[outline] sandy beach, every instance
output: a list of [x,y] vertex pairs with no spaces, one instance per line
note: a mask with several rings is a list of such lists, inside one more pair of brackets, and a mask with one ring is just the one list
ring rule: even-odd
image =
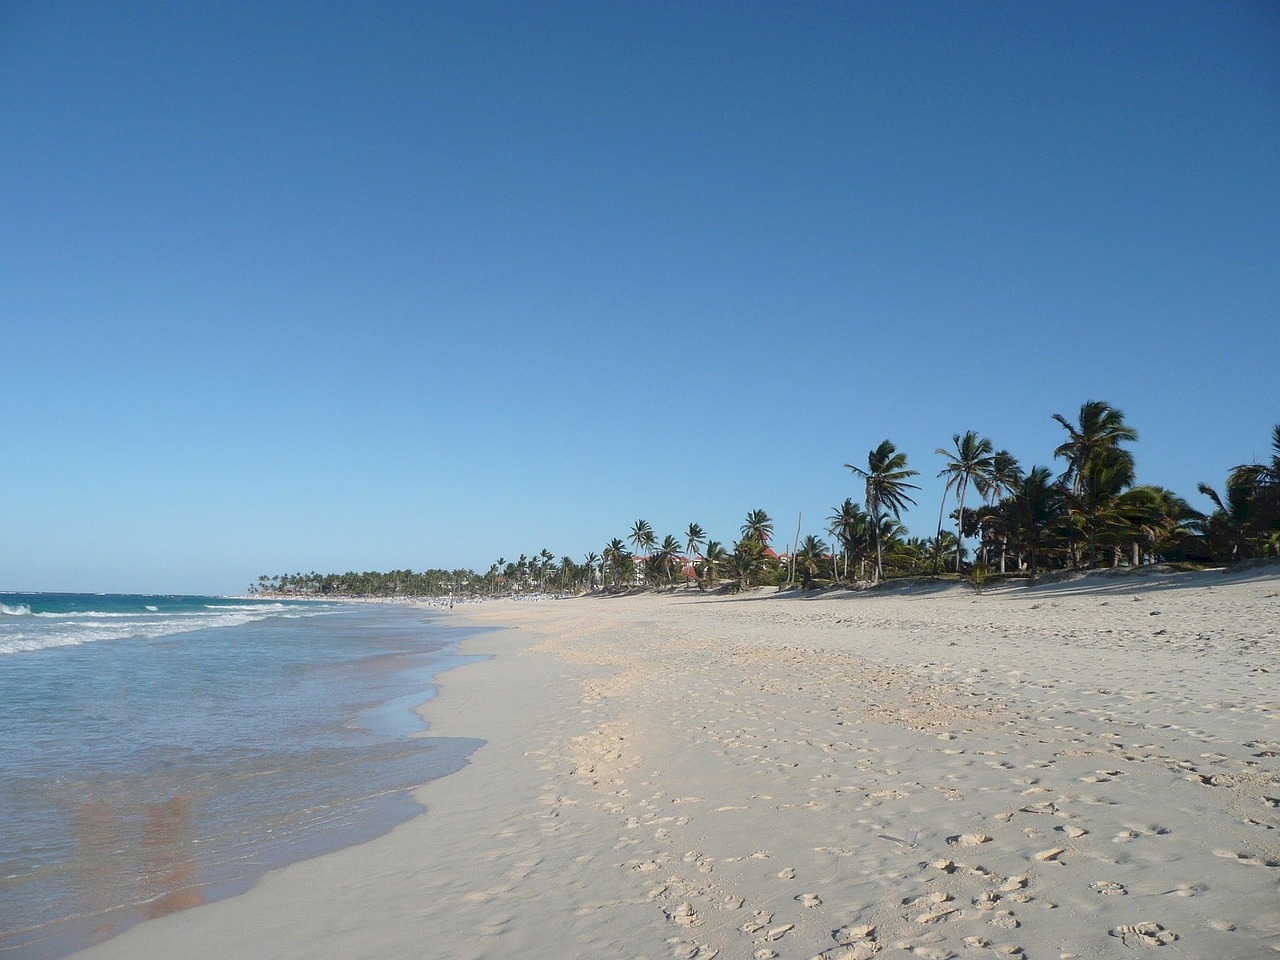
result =
[[459,606],[452,618],[503,628],[468,640],[463,651],[493,656],[442,675],[439,696],[423,708],[433,735],[485,738],[466,768],[419,791],[426,812],[378,840],[276,871],[241,896],[150,921],[79,955],[86,958],[741,958],[1087,958],[1147,955],[1243,960],[1280,954],[1280,568],[1233,573],[1151,573],[973,592],[968,586],[921,586],[806,598],[765,591],[724,598],[692,593]]

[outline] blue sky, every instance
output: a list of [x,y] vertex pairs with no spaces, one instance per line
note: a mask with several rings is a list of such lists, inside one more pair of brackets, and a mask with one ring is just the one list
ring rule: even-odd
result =
[[471,566],[544,548],[580,559],[645,517],[662,536],[694,521],[731,543],[749,509],[765,508],[788,540],[801,512],[807,534],[861,485],[843,466],[890,437],[923,475],[911,532],[931,534],[941,492],[935,448],[974,428],[1030,465],[1047,464],[1064,431],[1050,418],[1096,398],[1113,403],[1139,431],[1138,474],[1207,507],[1194,486],[1266,453],[1280,410],[1280,7],[1270,3],[836,3],[101,4],[52,1],[0,7],[0,324],[6,464],[0,474],[0,590],[239,591],[260,573]]

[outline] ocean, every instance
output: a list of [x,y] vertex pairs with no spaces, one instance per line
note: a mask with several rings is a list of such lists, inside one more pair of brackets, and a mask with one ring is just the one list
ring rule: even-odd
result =
[[202,597],[0,593],[0,959],[50,960],[117,934],[132,924],[243,891],[267,870],[377,837],[421,811],[409,795],[416,786],[459,769],[480,741],[429,736],[413,708],[430,698],[433,675],[468,660],[455,652],[465,634],[429,610],[398,605],[248,600]]

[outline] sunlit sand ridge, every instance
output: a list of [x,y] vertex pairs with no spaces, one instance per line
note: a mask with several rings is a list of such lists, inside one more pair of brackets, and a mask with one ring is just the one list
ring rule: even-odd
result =
[[958,586],[797,599],[760,592],[729,599],[676,595],[485,605],[464,615],[511,628],[470,641],[470,650],[497,656],[446,675],[429,712],[434,733],[487,737],[467,769],[423,788],[426,813],[380,840],[279,871],[244,896],[149,922],[90,952],[99,957],[644,957],[648,958],[1105,957],[1153,950],[1175,956],[1252,958],[1280,952],[1280,573],[1274,568],[1237,574],[1146,575],[974,593]]

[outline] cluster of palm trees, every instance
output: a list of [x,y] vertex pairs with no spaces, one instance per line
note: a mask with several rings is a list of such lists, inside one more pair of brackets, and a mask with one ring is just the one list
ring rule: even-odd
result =
[[343,597],[393,597],[446,596],[452,593],[469,591],[477,579],[476,573],[467,569],[448,570],[434,569],[420,572],[405,569],[386,572],[354,572],[321,574],[316,572],[273,575],[261,575],[248,587],[249,594],[278,596]]
[[[1039,464],[1025,470],[1013,455],[974,431],[953,435],[952,446],[935,450],[946,461],[938,476],[946,480],[933,539],[910,538],[900,519],[919,487],[910,481],[920,473],[910,468],[907,455],[886,439],[868,453],[865,464],[845,464],[863,482],[864,502],[846,498],[827,519],[831,545],[813,533],[800,540],[791,555],[778,556],[768,546],[773,524],[762,509],[750,513],[732,550],[706,538],[700,525],[691,523],[682,558],[680,540],[669,535],[659,543],[646,520],[635,521],[629,538],[634,555],[620,538],[611,542],[602,559],[600,582],[612,586],[672,584],[675,570],[707,587],[729,577],[741,584],[879,581],[892,574],[939,574],[944,555],[952,573],[974,572],[977,577],[1016,571],[1033,581],[1044,568],[1084,568],[1171,560],[1229,562],[1280,554],[1280,425],[1275,426],[1271,462],[1237,466],[1228,477],[1225,497],[1203,483],[1199,488],[1218,508],[1207,515],[1192,509],[1184,499],[1162,486],[1136,484],[1135,458],[1129,446],[1139,438],[1120,410],[1100,400],[1083,403],[1075,420],[1053,414],[1067,436],[1052,454],[1064,463],[1061,473]],[[954,532],[942,530],[948,503],[953,503]],[[977,541],[977,554],[966,567],[966,539]]]
[[[469,570],[349,574],[262,576],[252,591],[276,594],[376,596],[439,596],[464,590],[471,593],[578,592],[597,588],[624,589],[695,583],[705,590],[729,580],[734,586],[876,582],[894,575],[939,575],[944,562],[950,575],[971,572],[975,578],[1016,572],[1033,580],[1046,568],[1081,568],[1171,560],[1229,562],[1280,555],[1280,423],[1274,427],[1270,462],[1238,465],[1229,472],[1223,494],[1203,482],[1198,488],[1216,507],[1210,514],[1200,513],[1168,488],[1136,484],[1135,459],[1129,446],[1139,439],[1121,411],[1100,400],[1083,403],[1075,420],[1053,414],[1066,436],[1052,455],[1064,465],[1060,473],[1039,464],[1024,470],[1014,456],[973,431],[954,435],[951,446],[935,450],[946,461],[938,476],[946,479],[933,538],[910,537],[900,518],[918,488],[907,455],[886,439],[868,453],[865,464],[844,464],[863,483],[863,503],[848,498],[831,511],[825,531],[832,543],[813,533],[798,540],[790,554],[778,555],[770,546],[774,523],[762,508],[749,512],[732,547],[710,538],[699,523],[690,523],[681,537],[669,534],[659,540],[649,522],[637,519],[626,536],[610,540],[600,553],[589,552],[580,563],[545,549],[510,562],[501,557],[482,575]],[[954,532],[943,529],[947,505],[953,502]],[[964,541],[977,541],[971,558]]]

